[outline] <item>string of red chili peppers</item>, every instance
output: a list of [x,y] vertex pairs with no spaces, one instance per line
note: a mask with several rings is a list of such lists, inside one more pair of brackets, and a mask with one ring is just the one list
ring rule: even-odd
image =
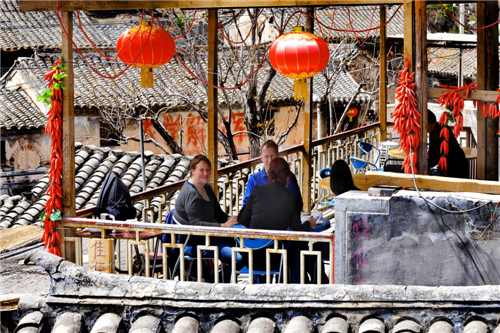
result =
[[406,152],[406,157],[403,163],[404,173],[412,173],[412,160],[414,172],[419,173],[416,167],[417,161],[417,154],[416,150],[419,146],[420,134],[420,118],[421,116],[416,107],[417,103],[414,90],[416,84],[414,81],[414,73],[410,74],[408,69],[409,65],[409,60],[405,58],[405,65],[403,69],[397,72],[399,75],[397,83],[399,86],[396,90],[396,99],[398,103],[393,113],[394,121],[394,128],[400,136],[400,149]]
[[65,89],[62,81],[65,76],[64,69],[61,58],[54,63],[53,68],[48,70],[44,76],[44,81],[48,81],[48,88],[42,91],[37,100],[42,101],[50,106],[47,115],[48,119],[45,132],[51,136],[51,149],[50,168],[48,173],[50,186],[47,191],[48,199],[44,207],[44,212],[41,217],[44,225],[44,232],[41,239],[50,253],[60,256],[59,246],[61,239],[58,232],[59,222],[61,218],[62,200],[62,89]]
[[[460,87],[454,86],[440,86],[440,87],[450,89],[439,96],[438,103],[448,109],[452,110],[452,118],[456,120],[456,124],[453,130],[456,137],[460,136],[460,132],[463,128],[463,117],[462,113],[464,106],[464,99],[460,93],[460,91],[465,91],[465,98],[468,98],[471,90],[476,90],[478,89],[475,82]],[[440,137],[443,138],[440,148],[441,157],[438,164],[438,168],[446,174],[447,168],[446,156],[448,155],[449,149],[449,132],[445,127],[448,121],[448,115],[446,112],[441,115],[439,122],[443,128],[440,133]],[[496,98],[495,102],[489,104],[485,102],[479,102],[473,101],[478,110],[480,110],[484,118],[490,117],[490,118],[495,119],[500,116],[500,90],[498,88],[499,94]],[[496,134],[500,136],[500,130]]]

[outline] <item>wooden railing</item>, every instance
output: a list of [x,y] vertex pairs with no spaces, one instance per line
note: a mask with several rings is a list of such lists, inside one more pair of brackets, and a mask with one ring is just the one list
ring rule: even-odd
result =
[[[93,239],[96,248],[88,264],[90,268],[105,272],[112,273],[117,269],[127,272],[130,276],[138,274],[165,279],[179,279],[183,281],[190,277],[184,261],[196,261],[197,267],[196,282],[206,281],[207,275],[203,274],[201,264],[203,257],[200,250],[213,250],[213,267],[215,283],[219,282],[219,264],[217,247],[210,243],[214,237],[227,239],[228,243],[232,242],[232,263],[225,263],[231,267],[231,282],[237,282],[235,258],[236,253],[247,252],[248,283],[253,284],[253,257],[254,249],[244,246],[247,239],[268,239],[274,241],[273,245],[266,249],[266,283],[271,283],[271,255],[281,256],[280,270],[282,283],[289,283],[288,270],[293,260],[300,260],[301,264],[299,268],[300,283],[305,283],[306,279],[305,260],[313,260],[316,268],[310,274],[316,276],[311,278],[319,284],[328,282],[321,279],[323,264],[329,269],[326,273],[331,284],[334,280],[333,271],[334,237],[332,232],[301,232],[193,226],[165,224],[162,220],[150,221],[153,223],[114,221],[83,218],[62,218],[61,229],[77,229],[90,228],[97,232],[93,233],[82,231],[75,237],[63,237],[63,242],[71,242],[75,244],[77,264],[84,265],[83,258],[84,239]],[[178,236],[203,236],[206,242],[198,245],[197,255],[188,258],[177,253],[184,253],[184,243],[178,241]],[[289,257],[292,243],[298,248],[293,254],[299,257]],[[151,253],[155,254],[152,261],[150,257]],[[122,260],[124,253],[127,260]],[[167,237],[160,241],[163,235]],[[178,252],[168,252],[173,249]],[[235,239],[240,240],[236,245]],[[104,253],[111,253],[107,257]],[[175,265],[171,264],[174,259]]]
[[[312,185],[312,197],[313,204],[317,203],[319,190],[318,183],[320,170],[331,165],[335,160],[341,158],[347,160],[351,156],[360,156],[361,154],[357,143],[362,139],[375,145],[379,144],[379,123],[373,124],[313,141],[314,152],[312,159],[313,174]],[[260,157],[218,169],[219,179],[218,184],[221,204],[227,213],[238,214],[240,209],[248,177],[260,167],[261,163]],[[169,198],[182,187],[184,180],[132,195],[132,202],[145,200],[146,204],[143,213],[143,221],[151,219],[148,215],[165,215],[173,203]],[[303,146],[298,145],[281,151],[280,155],[289,161],[292,171],[296,176],[301,189],[303,182]],[[94,215],[95,207],[89,207],[76,212],[76,217],[86,217]],[[374,157],[372,151],[367,158],[372,161]],[[155,205],[151,203],[155,198]]]

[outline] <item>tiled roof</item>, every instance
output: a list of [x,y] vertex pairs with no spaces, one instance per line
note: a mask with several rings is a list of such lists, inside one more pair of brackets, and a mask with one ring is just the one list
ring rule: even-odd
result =
[[[429,74],[434,74],[446,77],[457,77],[459,72],[459,67],[460,49],[429,48],[428,57],[428,70]],[[476,50],[463,50],[463,58],[462,56],[464,78],[475,80],[477,72],[477,54]]]
[[2,89],[0,91],[0,131],[11,130],[15,129],[19,130],[26,129],[37,129],[44,128],[48,118],[38,108],[22,90],[18,89],[14,90]]
[[[380,6],[340,6],[317,9],[316,13],[317,17],[321,24],[315,24],[315,34],[321,33],[328,37],[329,31],[326,27],[332,27],[339,31],[331,31],[331,38],[359,38],[361,44],[365,38],[378,38],[380,35],[380,30],[376,29],[363,32],[348,32],[351,31],[360,31],[374,28],[380,26]],[[399,5],[387,7],[387,21],[395,14],[391,21],[387,24],[387,37],[403,34],[404,28],[404,11],[402,7],[397,11]]]
[[[50,48],[62,48],[61,35],[62,30],[59,21],[55,12],[27,12],[23,13],[19,12],[18,0],[1,0],[0,5],[0,49],[4,51],[13,51],[21,49]],[[99,47],[107,48],[114,47],[116,42],[104,35],[100,30],[96,29],[84,12],[80,12],[80,16],[84,30],[90,39]],[[74,21],[73,38],[76,44],[83,49],[92,47],[80,29],[77,16],[74,13]]]
[[[125,152],[121,150],[112,150],[108,148],[100,148],[93,146],[83,146],[78,143],[75,155],[75,178],[76,210],[95,206],[105,175],[110,171],[116,171],[129,190],[132,195],[142,191],[141,157],[138,152]],[[0,196],[0,228],[7,228],[18,225],[29,225],[40,221],[39,217],[47,200],[48,176],[44,176],[32,190],[32,200],[19,196]],[[176,154],[170,155],[154,155],[150,153],[145,153],[145,169],[146,189],[152,189],[184,179],[189,168],[190,158]],[[151,205],[157,207],[163,198],[158,197],[151,200]],[[134,204],[137,210],[142,212],[143,202],[141,201]]]
[[269,285],[215,284],[161,280],[143,277],[100,273],[89,270],[39,250],[28,259],[40,265],[51,275],[52,282],[49,296],[43,297],[21,297],[19,304],[20,320],[16,332],[57,331],[86,332],[160,332],[187,333],[196,332],[229,333],[248,332],[256,333],[291,332],[310,333],[314,332],[405,333],[413,332],[446,333],[456,332],[473,333],[500,332],[500,289],[496,286],[439,287],[380,285]]
[[[193,104],[206,104],[206,88],[197,82],[178,61],[174,59],[164,66],[154,69],[155,88],[140,88],[140,70],[136,68],[131,68],[122,75],[112,80],[103,78],[94,72],[80,56],[75,56],[74,68],[75,76],[75,110],[90,110],[96,107],[102,108],[119,107],[126,109],[143,105],[153,108],[158,108],[175,105],[179,97],[174,95],[183,95]],[[37,90],[44,87],[42,80],[34,81],[33,77],[41,78],[46,71],[56,59],[53,54],[41,54],[35,58],[20,58],[16,70],[24,76],[24,82],[30,82],[32,88]],[[274,103],[287,103],[293,101],[293,80],[277,74],[273,79],[267,94],[267,99]],[[359,86],[348,73],[342,71],[335,83],[332,94],[332,99],[339,102],[346,102],[353,96]],[[123,63],[110,61],[97,54],[90,53],[85,56],[95,69],[108,76],[113,76],[122,71],[125,67]],[[322,95],[326,89],[326,84],[322,75],[316,75],[314,83],[315,95]],[[357,103],[368,101],[370,97],[365,94],[360,94],[357,99]],[[259,83],[264,81],[265,71],[259,71],[258,77]],[[226,103],[221,92],[219,98],[220,103]],[[233,86],[233,82],[227,82],[225,86]],[[187,66],[191,67],[188,61]],[[167,92],[171,97],[166,96]]]

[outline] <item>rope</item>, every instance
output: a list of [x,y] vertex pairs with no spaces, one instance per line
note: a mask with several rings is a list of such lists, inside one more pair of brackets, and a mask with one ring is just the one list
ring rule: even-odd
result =
[[[359,39],[356,33],[354,32],[355,37],[359,46],[362,47],[366,42],[368,38],[369,34],[369,32],[367,32],[366,36],[363,42],[364,43],[360,43]],[[348,11],[348,15],[349,23],[351,27],[351,29],[354,29],[352,23],[350,9],[350,7],[347,7]],[[370,28],[372,27],[373,21],[374,16],[376,9],[374,9],[372,15],[370,23]]]
[[[81,12],[77,11],[77,15],[80,29],[86,38],[91,44],[96,51],[105,58],[111,61],[116,61],[118,57],[118,55],[124,47],[130,44],[133,38],[138,34],[139,30],[139,29],[136,31],[133,37],[127,44],[123,45],[121,49],[117,52],[117,55],[113,58],[111,58],[107,56],[101,52],[87,35],[83,28],[80,17],[80,13]],[[140,25],[143,23],[144,9],[141,16],[141,20],[139,24]]]
[[[109,79],[114,79],[120,76],[132,66],[132,64],[126,65],[128,66],[116,75],[114,76],[109,76],[102,74],[93,67],[86,58],[73,40],[70,36],[65,27],[60,16],[59,8],[60,0],[58,0],[57,3],[57,9],[56,11],[58,19],[64,32],[72,44],[83,59],[86,63],[95,73],[104,78]],[[134,60],[134,62],[138,59],[141,54],[142,53],[138,53],[138,55]],[[149,41],[150,35],[149,33],[148,39],[145,44],[143,48],[144,49],[147,44],[147,41]],[[154,22],[153,21],[150,28],[150,32],[151,30]]]
[[460,22],[460,20],[456,18],[453,14],[448,11],[441,1],[442,0],[438,0],[441,5],[448,15],[460,25],[469,30],[475,30],[475,31],[488,28],[498,24],[500,21],[500,19],[495,22],[485,26],[481,27],[473,28],[474,27],[469,27]]
[[237,86],[233,87],[222,87],[214,85],[202,79],[189,69],[183,61],[177,52],[174,54],[178,57],[177,58],[182,65],[194,78],[210,87],[223,90],[233,90],[241,88],[244,85],[249,81],[252,77],[262,66],[264,62],[267,53],[270,47],[271,46],[268,46],[264,53],[261,61],[258,67],[246,78],[244,82]]

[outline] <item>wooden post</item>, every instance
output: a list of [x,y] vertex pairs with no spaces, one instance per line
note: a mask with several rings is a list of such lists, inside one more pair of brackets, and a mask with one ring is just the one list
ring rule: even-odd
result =
[[[311,199],[312,165],[312,133],[313,111],[313,103],[312,99],[313,93],[313,79],[311,78],[306,79],[307,85],[307,97],[304,101],[303,107],[304,111],[304,139],[303,144],[304,148],[303,165],[303,180],[302,187],[303,211],[310,212],[312,204]],[[306,16],[305,30],[314,34],[314,26],[313,21],[310,16]],[[305,10],[312,15],[314,15],[314,7],[309,7]]]
[[415,66],[415,80],[416,84],[415,88],[417,103],[417,109],[421,116],[420,126],[420,143],[417,150],[418,160],[417,167],[420,174],[428,174],[427,151],[427,130],[426,132],[427,116],[428,88],[427,83],[427,35],[426,4],[425,0],[415,1],[415,56],[414,60]]
[[414,52],[414,30],[415,26],[414,21],[414,1],[410,2],[403,3],[404,15],[404,52],[403,56],[410,61],[409,66],[410,72],[413,72],[413,66],[414,58],[413,60]]
[[[498,25],[494,25],[486,29],[481,29],[477,31],[477,86],[483,90],[497,90],[499,83],[498,75],[499,71],[498,50]],[[498,120],[483,117],[480,111],[477,111],[477,179],[488,180],[498,180],[498,140],[496,136],[498,129]],[[482,1],[477,3],[477,26],[482,27],[490,24],[498,20],[498,1]]]
[[[210,183],[217,197],[218,195],[217,185],[218,175],[218,113],[217,109],[218,105],[217,89],[207,85],[208,107],[208,118],[207,139],[208,151],[207,153],[212,165],[212,171]],[[208,53],[207,78],[209,83],[215,86],[217,85],[218,33],[217,21],[218,17],[218,13],[217,9],[208,9]]]
[[[62,49],[63,65],[67,68],[66,72],[67,76],[63,79],[64,85],[67,88],[63,91],[62,140],[63,165],[62,180],[62,217],[75,217],[75,144],[74,121],[74,83],[73,60],[73,47],[70,40],[73,34],[73,12],[62,12],[62,21],[68,33],[68,36],[62,31]],[[72,262],[76,262],[75,245],[73,242],[67,242],[61,252],[66,259]],[[64,232],[64,236],[74,237],[76,233],[76,229],[69,229]]]
[[387,46],[386,42],[387,28],[385,24],[387,19],[387,11],[385,5],[380,5],[380,26],[381,24],[380,33],[380,56],[379,65],[380,69],[379,78],[379,111],[380,133],[380,141],[387,141],[387,57]]

